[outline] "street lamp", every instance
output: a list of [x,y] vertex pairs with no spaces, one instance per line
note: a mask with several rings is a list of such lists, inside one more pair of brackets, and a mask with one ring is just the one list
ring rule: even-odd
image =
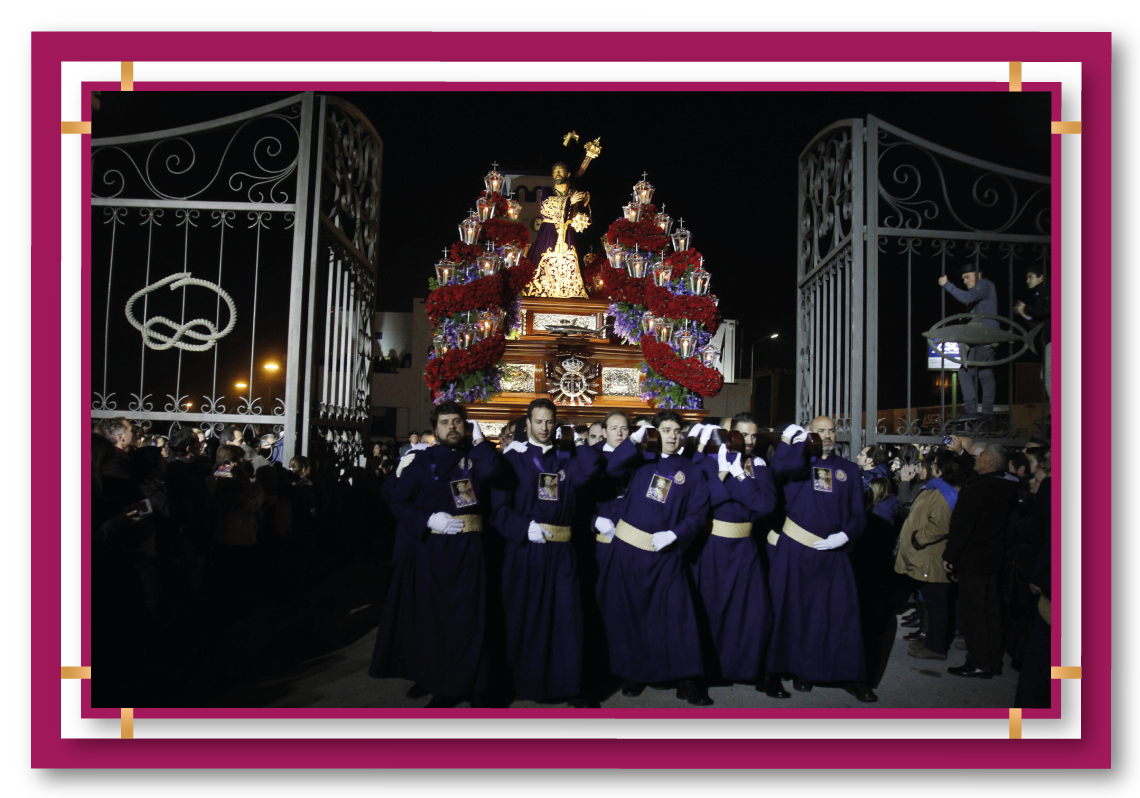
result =
[[275,372],[279,370],[279,364],[272,362],[268,362],[264,364],[264,369],[271,372]]
[[244,389],[248,388],[248,384],[244,382],[237,382],[236,384],[235,382],[235,387],[240,390],[244,390]]

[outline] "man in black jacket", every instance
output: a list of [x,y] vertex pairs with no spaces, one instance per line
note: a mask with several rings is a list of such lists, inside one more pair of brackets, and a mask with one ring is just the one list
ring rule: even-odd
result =
[[1001,447],[989,444],[976,456],[975,469],[976,475],[961,488],[950,521],[949,537],[943,557],[945,570],[957,577],[963,630],[967,647],[965,665],[947,669],[951,675],[989,679],[1003,672],[1001,613],[998,585],[1011,519],[1016,514],[1018,505],[1018,484],[1002,477],[1006,467],[1006,455]]
[[1041,339],[1044,345],[1044,383],[1047,397],[1051,398],[1051,310],[1049,286],[1045,280],[1044,269],[1038,265],[1027,269],[1027,285],[1030,290],[1030,302],[1018,301],[1013,309],[1025,319],[1042,324]]

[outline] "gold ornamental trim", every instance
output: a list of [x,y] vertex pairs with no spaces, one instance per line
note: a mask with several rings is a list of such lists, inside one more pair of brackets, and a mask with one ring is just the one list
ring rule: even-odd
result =
[[550,542],[557,542],[562,543],[569,542],[571,538],[571,526],[560,526],[538,523],[547,532],[546,539]]
[[749,537],[753,526],[752,522],[741,522],[737,523],[722,521],[714,519],[712,524],[711,535],[721,537],[735,539],[740,539]]
[[804,529],[796,523],[789,516],[785,521],[782,531],[789,538],[808,547],[814,547],[814,543],[821,542],[825,539],[818,536]]
[[615,537],[630,545],[645,551],[657,553],[652,544],[652,535],[634,527],[623,520],[618,523],[615,532]]

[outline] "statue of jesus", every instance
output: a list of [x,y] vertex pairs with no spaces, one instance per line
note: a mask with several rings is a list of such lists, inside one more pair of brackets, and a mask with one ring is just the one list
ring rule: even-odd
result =
[[[576,190],[570,183],[570,167],[561,161],[552,168],[553,188],[543,187],[539,196],[542,224],[528,251],[528,257],[536,267],[534,278],[522,293],[527,296],[556,297],[587,297],[581,274],[575,236],[584,230],[591,222],[590,197],[588,192]],[[591,160],[601,151],[598,141],[586,144],[586,155],[575,177],[581,177]]]

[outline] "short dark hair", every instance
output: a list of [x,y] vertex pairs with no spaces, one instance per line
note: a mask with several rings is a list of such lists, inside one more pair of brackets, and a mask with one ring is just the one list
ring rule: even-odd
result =
[[622,416],[626,421],[628,427],[631,423],[630,417],[624,411],[618,410],[612,410],[603,418],[602,422],[603,428],[608,428],[608,421],[615,416]]
[[433,407],[429,417],[430,423],[433,429],[436,428],[440,416],[445,415],[456,414],[460,416],[463,421],[467,421],[467,410],[462,405],[452,401],[445,401]]
[[131,426],[129,421],[122,417],[114,417],[116,418],[104,419],[99,424],[100,432],[106,440],[112,443],[116,443],[116,436],[124,430],[130,430]]
[[539,398],[532,401],[528,406],[526,416],[527,421],[531,420],[532,416],[534,410],[539,409],[549,410],[557,420],[557,407],[549,398]]
[[966,472],[962,462],[958,455],[948,449],[941,449],[934,455],[933,464],[940,470],[942,480],[954,487],[960,488],[964,484]]
[[889,458],[887,450],[882,444],[874,444],[867,447],[868,451],[866,456],[871,459],[874,465],[882,465],[886,463]]
[[215,460],[218,465],[222,465],[228,463],[235,463],[244,459],[244,450],[239,446],[235,444],[223,444],[216,450]]
[[740,412],[735,415],[732,420],[732,429],[736,429],[739,424],[743,424],[745,423],[759,425],[754,416],[748,412]]
[[1030,465],[1028,457],[1024,452],[1018,451],[1012,453],[1009,458],[1008,466],[1010,466],[1015,474],[1018,469],[1023,468],[1028,473],[1030,469]]
[[172,452],[179,455],[184,455],[188,447],[192,445],[197,447],[199,443],[197,435],[193,428],[182,427],[177,430],[171,435],[169,445]]
[[1026,275],[1034,275],[1042,278],[1046,277],[1046,272],[1044,266],[1040,265],[1031,265],[1026,270]]
[[681,416],[673,410],[669,409],[659,410],[654,416],[652,422],[654,427],[659,429],[662,424],[668,421],[675,421],[679,426],[683,426],[684,422]]
[[229,425],[226,429],[227,434],[226,443],[233,441],[235,434],[241,439],[244,440],[244,434],[237,425]]
[[589,431],[590,425],[579,424],[574,426],[574,432],[577,434],[585,434]]
[[421,438],[428,436],[433,436],[434,434],[433,430],[425,430],[419,434]]

